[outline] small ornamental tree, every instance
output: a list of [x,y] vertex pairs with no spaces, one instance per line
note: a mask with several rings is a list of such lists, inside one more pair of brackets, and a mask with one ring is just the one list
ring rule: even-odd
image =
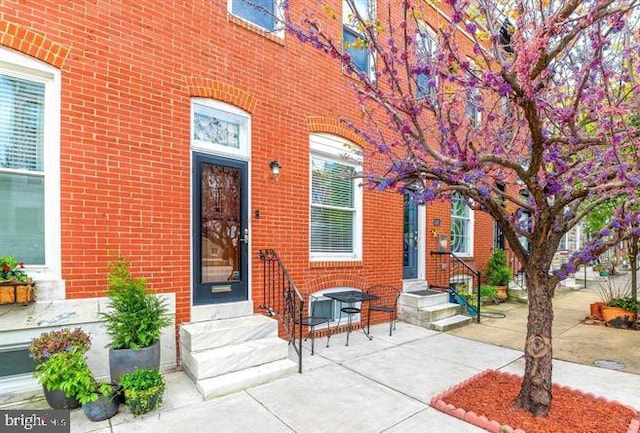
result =
[[[525,347],[526,362],[524,380],[515,404],[537,416],[547,415],[552,402],[552,300],[557,283],[578,267],[622,240],[640,234],[637,188],[640,184],[639,129],[630,119],[639,111],[637,81],[640,70],[637,18],[638,0],[525,0],[517,2],[478,0],[415,1],[411,0],[378,0],[375,8],[363,6],[364,1],[344,0],[342,11],[319,3],[317,10],[290,9],[286,14],[289,33],[340,62],[351,83],[362,109],[359,113],[344,113],[343,121],[359,133],[368,145],[369,184],[378,189],[409,193],[426,202],[461,194],[472,208],[486,212],[495,219],[526,274],[530,310]],[[551,273],[551,262],[562,237],[595,207],[623,195],[628,199],[625,211],[618,207],[604,227],[558,271]],[[362,71],[363,63],[374,64]]]

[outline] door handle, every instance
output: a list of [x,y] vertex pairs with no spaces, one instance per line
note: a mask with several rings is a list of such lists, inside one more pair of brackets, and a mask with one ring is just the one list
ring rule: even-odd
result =
[[249,242],[249,232],[247,228],[245,228],[244,231],[244,236],[241,238],[240,239],[241,242],[244,242],[247,246]]

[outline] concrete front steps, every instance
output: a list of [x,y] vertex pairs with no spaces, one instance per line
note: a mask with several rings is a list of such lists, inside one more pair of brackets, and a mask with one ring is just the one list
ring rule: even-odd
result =
[[183,324],[180,329],[180,342],[181,364],[185,372],[196,384],[197,389],[205,399],[220,396],[261,384],[289,375],[297,371],[297,364],[288,358],[288,342],[278,337],[278,322],[263,315],[255,315],[235,318]]
[[460,305],[449,302],[449,293],[426,290],[422,291],[405,292],[400,295],[398,302],[398,318],[409,323],[437,331],[446,331],[466,325],[471,322],[472,318],[462,314]]

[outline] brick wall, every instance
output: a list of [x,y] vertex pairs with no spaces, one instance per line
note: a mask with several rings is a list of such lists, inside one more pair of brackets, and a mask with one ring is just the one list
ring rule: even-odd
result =
[[[252,191],[250,216],[260,209],[260,219],[252,219],[252,252],[254,302],[260,303],[260,267],[256,252],[262,248],[276,248],[295,281],[306,291],[305,283],[328,273],[356,273],[365,275],[368,283],[402,283],[402,198],[394,193],[364,192],[364,245],[362,262],[346,265],[334,262],[309,264],[309,132],[330,132],[358,142],[358,138],[335,121],[340,114],[357,112],[357,106],[339,64],[287,35],[284,40],[261,32],[226,14],[226,2],[205,1],[165,2],[154,0],[78,2],[43,1],[33,2],[6,0],[0,6],[0,43],[61,68],[62,75],[61,160],[62,272],[69,299],[104,295],[108,262],[121,253],[132,261],[133,274],[147,277],[151,290],[176,293],[177,324],[189,320],[191,252],[190,192],[190,96],[210,97],[239,106],[252,115]],[[427,209],[427,251],[437,248],[431,231],[449,234],[449,203],[433,203]],[[476,216],[475,261],[487,260],[493,228],[486,217]],[[276,158],[282,166],[280,178],[273,180],[267,163]],[[310,0],[294,3],[292,13],[317,6]],[[342,28],[339,20],[326,23],[339,34]],[[330,0],[333,9],[341,10],[340,0]],[[439,217],[442,225],[436,228],[430,222]]]

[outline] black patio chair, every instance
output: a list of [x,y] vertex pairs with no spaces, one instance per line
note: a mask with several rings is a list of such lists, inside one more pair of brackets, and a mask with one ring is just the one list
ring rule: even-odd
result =
[[369,334],[370,328],[371,311],[376,311],[389,313],[389,322],[390,326],[389,331],[389,335],[392,336],[392,331],[396,328],[395,323],[397,319],[397,304],[401,291],[394,286],[382,284],[383,285],[376,285],[368,288],[367,292],[380,298],[370,301],[368,308],[367,319],[367,331]]
[[303,316],[301,321],[297,317],[294,319],[296,324],[309,328],[309,330],[305,338],[306,342],[311,335],[311,355],[314,355],[315,331],[316,327],[325,323],[327,324],[327,342],[326,347],[329,348],[330,330],[329,326],[331,318],[320,315],[315,315],[316,304],[314,301],[319,298],[312,296],[308,296],[307,301],[310,305],[310,315],[306,316]]

